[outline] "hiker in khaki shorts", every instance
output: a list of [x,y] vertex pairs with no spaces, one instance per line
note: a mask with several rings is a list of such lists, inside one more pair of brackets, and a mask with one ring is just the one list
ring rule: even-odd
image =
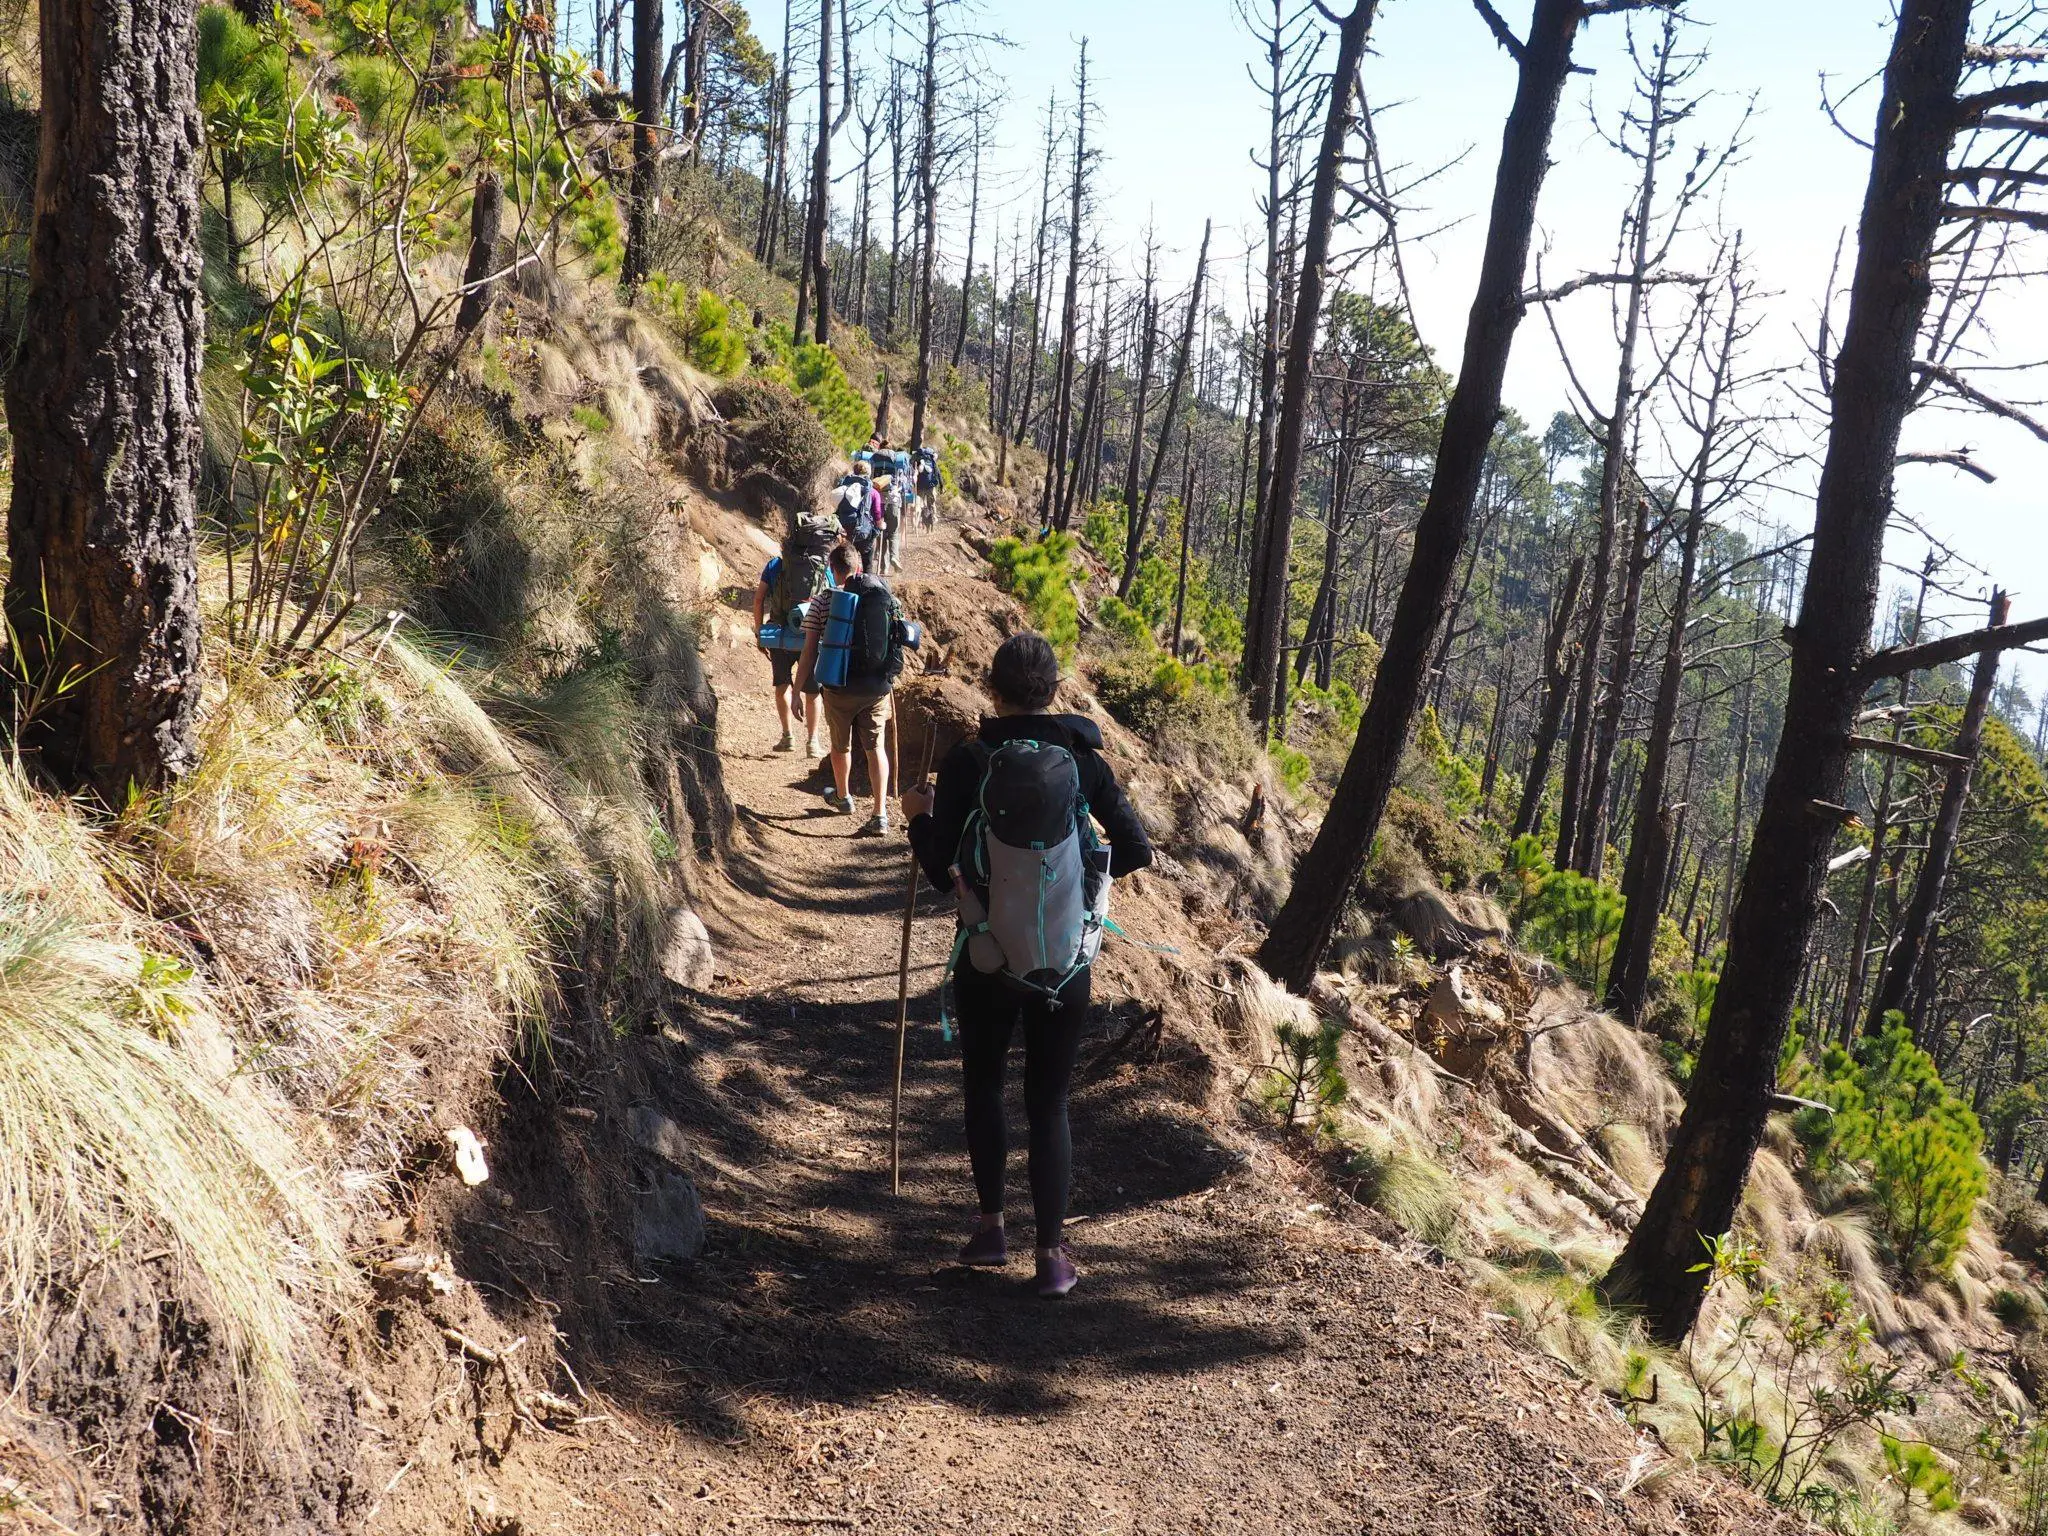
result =
[[[859,605],[844,682],[822,686],[823,711],[828,731],[832,781],[824,792],[826,803],[839,813],[851,813],[855,807],[849,792],[852,751],[856,744],[866,754],[875,811],[856,836],[884,836],[891,830],[887,799],[890,767],[886,745],[886,730],[892,707],[892,691],[903,666],[903,614],[900,605],[881,578],[864,574],[862,557],[856,548],[843,542],[833,548],[828,559],[836,588],[859,596]],[[807,616],[804,649],[797,675],[799,689],[808,684],[827,645],[829,604],[814,603]]]

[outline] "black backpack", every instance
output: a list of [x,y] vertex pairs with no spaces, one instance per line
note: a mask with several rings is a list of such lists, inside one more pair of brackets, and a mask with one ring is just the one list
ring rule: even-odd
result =
[[944,477],[935,453],[928,449],[919,450],[916,483],[920,494],[928,495],[944,490]]
[[849,539],[857,544],[864,543],[872,539],[876,531],[872,510],[873,502],[873,487],[869,478],[850,473],[841,480],[834,499],[834,509],[840,527]]
[[873,576],[861,574],[849,579],[844,590],[858,595],[844,688],[857,692],[884,691],[893,686],[904,667],[902,627],[897,623],[896,602],[885,583]]
[[828,554],[838,537],[836,528],[830,523],[813,521],[807,518],[799,520],[782,547],[778,573],[771,599],[771,609],[779,620],[794,622],[800,629],[802,621],[794,619],[793,610],[806,603],[830,585]]

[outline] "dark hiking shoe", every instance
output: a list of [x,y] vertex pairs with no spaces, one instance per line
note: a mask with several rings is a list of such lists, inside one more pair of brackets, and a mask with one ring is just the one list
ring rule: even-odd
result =
[[841,796],[834,785],[828,785],[823,792],[823,797],[828,808],[838,814],[851,814],[855,807],[851,796]]
[[1062,1245],[1049,1256],[1038,1256],[1035,1286],[1038,1297],[1050,1299],[1064,1298],[1071,1292],[1078,1280],[1078,1272],[1066,1248]]
[[978,1229],[957,1254],[957,1263],[963,1266],[985,1268],[1003,1268],[1008,1262],[1006,1233],[1002,1227]]
[[891,831],[890,819],[885,815],[870,817],[856,832],[857,837],[886,837]]

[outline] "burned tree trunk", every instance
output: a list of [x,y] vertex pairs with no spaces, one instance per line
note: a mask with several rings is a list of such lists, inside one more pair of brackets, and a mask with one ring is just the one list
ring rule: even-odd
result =
[[926,32],[922,70],[920,134],[917,177],[922,231],[921,267],[918,289],[919,308],[918,377],[913,403],[911,442],[913,450],[924,446],[933,366],[937,237],[937,189],[936,176],[939,19],[936,0],[925,0]]
[[663,65],[663,17],[666,0],[635,0],[632,67],[633,153],[622,283],[630,293],[648,276],[653,225],[659,209],[661,148],[664,102],[661,92]]
[[1381,819],[1419,702],[1426,664],[1435,643],[1496,425],[1507,361],[1526,306],[1522,290],[1537,200],[1549,164],[1548,147],[1584,7],[1578,0],[1537,0],[1528,41],[1515,43],[1520,79],[1504,135],[1481,273],[1468,325],[1463,360],[1442,427],[1431,490],[1415,531],[1411,560],[1356,741],[1317,839],[1296,867],[1291,895],[1274,921],[1258,958],[1270,973],[1293,989],[1305,990],[1355,884]]
[[1275,695],[1286,637],[1287,575],[1317,333],[1320,323],[1339,176],[1352,125],[1359,69],[1378,0],[1358,0],[1340,27],[1337,57],[1330,85],[1328,112],[1317,158],[1283,379],[1263,537],[1250,578],[1257,624],[1246,633],[1244,665],[1250,715],[1255,725],[1264,726],[1275,716]]
[[135,0],[123,5],[47,0],[40,7],[42,125],[26,308],[43,322],[26,327],[5,394],[15,450],[5,608],[19,652],[9,659],[17,745],[56,783],[94,791],[110,807],[182,774],[193,764],[200,642],[195,533],[201,441],[201,124],[196,99],[196,12],[180,0]]
[[1118,584],[1117,597],[1127,602],[1135,582],[1143,536],[1139,505],[1145,427],[1158,326],[1157,306],[1152,297],[1154,278],[1154,254],[1148,245],[1144,290],[1138,310],[1142,329],[1131,434],[1123,493],[1126,528],[1123,569]]
[[1575,865],[1585,877],[1598,880],[1604,869],[1610,776],[1628,703],[1643,582],[1649,562],[1649,505],[1646,497],[1637,499],[1623,580],[1621,607],[1616,622],[1607,685],[1592,742],[1584,779]]
[[1912,397],[1914,348],[1932,294],[1931,253],[1942,215],[1945,170],[1969,25],[1971,0],[1904,0],[1884,76],[1851,298],[1831,390],[1831,429],[1819,486],[1811,565],[1791,648],[1791,677],[1784,724],[1731,924],[1727,956],[1681,1122],[1640,1222],[1602,1285],[1613,1298],[1640,1309],[1655,1338],[1672,1343],[1691,1330],[1705,1292],[1701,1245],[1729,1229],[1770,1111],[1781,1041],[1789,1018],[1839,817],[1854,721],[1869,677],[1863,669],[1876,606],[1898,439]]
[[1686,637],[1701,545],[1705,534],[1709,480],[1713,476],[1716,441],[1740,332],[1741,289],[1739,267],[1729,282],[1729,308],[1700,429],[1700,445],[1691,473],[1690,498],[1662,665],[1640,782],[1622,887],[1625,906],[1607,993],[1607,1006],[1632,1023],[1640,1022],[1647,996],[1653,954],[1671,856],[1671,809],[1663,801],[1682,700]]
[[[1137,538],[1127,551],[1126,574],[1128,579],[1143,556],[1143,543],[1150,526],[1152,506],[1169,448],[1190,366],[1207,269],[1210,238],[1213,222],[1206,223],[1181,337],[1161,419],[1159,436],[1136,516],[1131,522]],[[1120,589],[1120,595],[1128,596],[1127,591]]]
[[1053,436],[1042,495],[1041,524],[1051,528],[1066,476],[1077,360],[1080,267],[1086,183],[1087,48],[1084,40],[1079,60],[1074,157],[1070,193],[1068,260],[1055,383]]
[[1567,649],[1573,615],[1585,574],[1586,559],[1580,555],[1571,563],[1546,642],[1544,699],[1532,756],[1511,833],[1517,838],[1534,832],[1539,822],[1543,797],[1573,673]]

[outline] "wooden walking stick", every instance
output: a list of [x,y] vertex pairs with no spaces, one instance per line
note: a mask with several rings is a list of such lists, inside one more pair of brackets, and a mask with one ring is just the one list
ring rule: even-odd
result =
[[[919,875],[918,860],[912,848],[902,923],[899,968],[899,995],[894,1078],[890,1128],[890,1152],[893,1195],[901,1195],[900,1127],[907,1044],[907,1012],[910,953]],[[921,788],[928,779],[938,724],[935,719],[929,722],[923,765],[917,783]],[[893,752],[890,773],[897,777],[901,769]],[[890,721],[892,737],[896,735],[896,717],[893,708]]]

